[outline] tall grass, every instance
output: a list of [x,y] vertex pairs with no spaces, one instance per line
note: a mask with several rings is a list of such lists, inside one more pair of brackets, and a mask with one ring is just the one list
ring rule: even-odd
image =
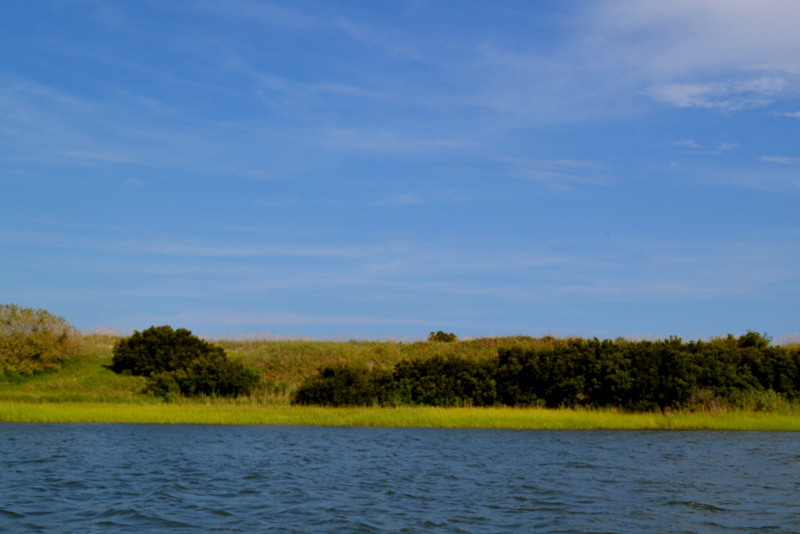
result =
[[479,338],[455,342],[400,342],[393,340],[381,340],[318,341],[304,339],[280,340],[265,338],[226,339],[213,341],[223,347],[231,356],[262,371],[266,383],[275,396],[284,396],[288,403],[288,392],[297,388],[304,379],[322,367],[345,363],[371,368],[390,369],[403,359],[424,358],[455,355],[460,357],[479,360],[496,358],[498,349],[516,347],[529,348],[550,342],[550,338],[535,338],[520,336],[516,337]]
[[572,430],[606,429],[643,430],[727,430],[800,431],[800,413],[730,412],[720,414],[700,413],[656,414],[626,414],[612,411],[491,408],[474,409],[466,408],[338,408],[275,406],[238,406],[227,404],[120,404],[98,403],[25,403],[0,401],[0,421],[11,422],[192,424],[348,426],[513,429]]

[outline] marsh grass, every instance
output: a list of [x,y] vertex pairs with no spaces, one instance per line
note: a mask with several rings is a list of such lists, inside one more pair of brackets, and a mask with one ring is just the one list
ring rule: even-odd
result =
[[278,406],[239,406],[228,404],[159,404],[61,403],[27,403],[0,401],[0,421],[14,422],[192,424],[350,426],[508,429],[571,430],[723,430],[800,431],[800,414],[732,411],[720,414],[700,413],[652,414],[627,414],[612,411],[532,408],[528,409],[496,408],[337,408]]

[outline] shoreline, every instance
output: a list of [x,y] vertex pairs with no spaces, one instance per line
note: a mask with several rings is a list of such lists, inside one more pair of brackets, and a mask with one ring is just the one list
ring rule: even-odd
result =
[[733,411],[713,414],[705,412],[665,414],[659,413],[623,413],[607,410],[587,410],[528,408],[446,408],[419,407],[379,408],[355,407],[345,408],[305,407],[278,405],[181,404],[150,404],[83,402],[35,403],[0,401],[0,422],[37,423],[105,423],[235,425],[277,425],[438,428],[541,430],[652,430],[781,431],[800,431],[800,413]]

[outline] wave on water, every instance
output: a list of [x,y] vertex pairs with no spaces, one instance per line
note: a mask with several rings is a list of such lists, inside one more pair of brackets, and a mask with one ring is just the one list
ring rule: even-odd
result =
[[4,460],[0,488],[0,532],[147,532],[151,533],[246,532],[468,533],[507,532],[599,533],[800,531],[800,513],[795,501],[800,479],[800,443],[789,433],[566,431],[525,431],[247,426],[243,427],[176,425],[61,425],[4,423],[0,425],[0,456]]

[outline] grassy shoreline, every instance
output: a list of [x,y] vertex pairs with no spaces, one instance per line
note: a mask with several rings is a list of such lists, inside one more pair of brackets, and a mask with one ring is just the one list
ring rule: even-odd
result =
[[600,410],[484,408],[440,408],[418,407],[390,408],[338,408],[220,404],[148,404],[88,402],[32,403],[0,401],[0,422],[53,423],[128,423],[161,424],[357,426],[368,427],[405,427],[543,430],[702,430],[737,431],[800,431],[800,414],[788,413],[733,411],[715,414],[703,412],[666,414],[656,413],[624,413]]
[[520,338],[489,338],[456,343],[414,343],[406,345],[392,342],[229,341],[223,344],[230,355],[262,371],[265,381],[260,391],[249,397],[234,399],[183,399],[175,403],[165,403],[159,398],[142,393],[145,380],[141,377],[117,375],[110,368],[113,339],[87,337],[84,353],[65,363],[56,371],[13,380],[0,379],[0,422],[61,423],[121,423],[243,425],[317,425],[338,426],[580,430],[595,429],[646,430],[743,430],[800,431],[800,407],[788,404],[771,411],[729,410],[663,413],[625,413],[612,410],[583,410],[528,408],[443,408],[421,407],[375,408],[328,408],[317,406],[293,406],[289,404],[290,394],[305,376],[322,366],[340,362],[360,362],[364,365],[389,367],[404,357],[435,354],[491,355],[501,346],[539,342]]

